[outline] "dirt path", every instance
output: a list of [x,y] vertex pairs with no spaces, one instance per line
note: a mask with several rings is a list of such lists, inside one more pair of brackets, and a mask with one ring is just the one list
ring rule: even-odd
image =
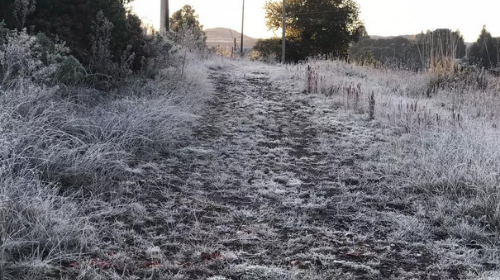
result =
[[414,242],[407,242],[414,229],[418,231],[421,223],[410,199],[400,191],[387,188],[391,175],[379,171],[376,152],[377,145],[384,145],[384,131],[361,117],[350,119],[340,114],[335,106],[323,104],[317,97],[287,92],[270,83],[267,77],[268,68],[247,68],[238,69],[238,75],[223,69],[213,69],[210,75],[216,86],[216,93],[196,134],[196,141],[180,151],[164,166],[165,174],[156,182],[163,182],[158,190],[158,200],[147,231],[156,232],[154,244],[165,254],[164,267],[157,275],[170,275],[175,279],[298,279],[458,279],[462,271],[461,267],[439,266],[439,256],[428,251],[429,245],[416,234]]

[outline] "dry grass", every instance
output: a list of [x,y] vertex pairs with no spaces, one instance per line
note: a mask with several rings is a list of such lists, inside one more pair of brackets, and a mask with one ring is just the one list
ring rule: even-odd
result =
[[[500,120],[499,78],[487,75],[479,71],[459,72],[441,81],[439,86],[435,88],[436,71],[425,73],[402,72],[359,67],[338,62],[310,61],[308,65],[288,66],[286,70],[278,70],[274,76],[275,82],[286,81],[290,88],[301,88],[308,92],[317,92],[324,102],[334,108],[340,106],[369,120],[374,112],[372,124],[390,131],[394,134],[387,145],[377,146],[377,160],[387,173],[393,175],[395,188],[404,190],[411,197],[419,198],[426,218],[443,230],[449,238],[457,238],[459,244],[473,247],[490,252],[480,257],[471,257],[470,263],[484,261],[498,266],[498,245],[500,241],[500,152],[498,127]],[[309,83],[312,71],[319,77],[312,91]],[[419,232],[418,225],[405,224],[403,227]],[[372,95],[375,102],[374,111],[370,108],[372,104]],[[492,275],[483,279],[498,279]],[[351,93],[359,87],[360,93]],[[429,87],[434,89],[429,96]],[[306,69],[309,64],[312,70]]]
[[[217,58],[201,60],[189,53],[185,63],[165,68],[155,80],[134,79],[115,92],[105,94],[85,88],[57,88],[22,80],[0,87],[0,279],[193,279],[201,275],[211,279],[348,279],[393,277],[388,279],[469,274],[467,278],[498,279],[498,273],[490,272],[499,263],[498,244],[500,213],[498,123],[499,119],[498,80],[492,77],[470,78],[465,85],[450,80],[436,88],[429,99],[429,87],[434,87],[432,73],[414,73],[369,69],[337,62],[312,62],[308,65],[276,66]],[[212,85],[208,77],[208,68],[214,71],[217,95],[211,99]]]
[[[73,279],[94,279],[98,277],[110,278],[98,270],[107,264],[97,262],[96,256],[111,243],[124,245],[125,240],[119,239],[126,230],[113,229],[114,224],[124,217],[137,223],[146,217],[144,202],[136,200],[132,194],[142,189],[138,182],[144,177],[145,170],[154,170],[155,166],[151,162],[165,157],[173,150],[189,143],[199,114],[212,91],[203,62],[193,54],[181,68],[174,65],[161,71],[154,80],[133,78],[126,85],[112,93],[106,93],[82,87],[70,88],[43,85],[23,76],[17,78],[9,77],[9,83],[0,84],[0,279],[48,279],[69,277]],[[76,267],[69,273],[59,271]],[[36,58],[27,58],[37,65]]]

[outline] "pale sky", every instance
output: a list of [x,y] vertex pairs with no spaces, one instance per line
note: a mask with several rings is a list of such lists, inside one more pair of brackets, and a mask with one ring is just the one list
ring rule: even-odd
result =
[[[459,29],[467,42],[476,41],[483,25],[495,36],[500,36],[500,0],[476,0],[472,1],[460,0],[356,0],[360,7],[361,17],[370,35],[394,36],[420,33],[422,31],[444,28],[455,30]],[[225,27],[240,31],[241,27],[241,16],[242,0],[170,0],[170,12],[172,13],[186,4],[192,5],[199,15],[199,19],[204,28]],[[257,38],[271,37],[274,33],[268,31],[265,25],[265,13],[263,9],[266,0],[245,0],[245,34]],[[156,27],[159,27],[160,0],[135,0],[133,7],[137,14],[145,21]]]

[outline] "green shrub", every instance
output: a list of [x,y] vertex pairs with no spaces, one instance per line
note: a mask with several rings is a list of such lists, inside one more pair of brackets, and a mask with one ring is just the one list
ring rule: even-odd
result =
[[29,35],[26,30],[20,31],[9,31],[5,29],[0,29],[0,63],[0,85],[17,88],[21,87],[28,81],[34,82],[40,84],[51,84],[61,83],[74,85],[80,83],[85,78],[86,74],[85,69],[75,57],[68,55],[69,50],[64,43],[53,40],[41,32],[35,36]]
[[82,65],[75,57],[70,55],[71,56],[64,57],[61,62],[60,66],[55,74],[54,79],[59,82],[68,85],[77,85],[83,82],[87,74],[84,67]]
[[[266,61],[277,60],[275,61],[281,60],[282,54],[282,38],[270,38],[268,39],[259,39],[256,43],[253,49],[261,58],[254,57],[254,59]],[[307,59],[308,53],[304,48],[299,41],[288,38],[286,40],[286,62],[296,62]]]
[[95,33],[94,26],[102,20],[98,18],[99,12],[113,25],[109,43],[109,49],[111,60],[115,63],[120,63],[123,52],[131,45],[131,53],[135,53],[134,59],[131,65],[133,70],[139,70],[143,65],[143,57],[147,57],[145,36],[141,27],[140,19],[126,10],[124,4],[130,1],[122,0],[68,0],[20,1],[31,3],[36,6],[25,15],[26,19],[24,24],[20,26],[19,19],[15,15],[16,0],[2,0],[0,4],[0,21],[4,20],[7,28],[21,30],[23,26],[33,28],[33,32],[41,32],[53,39],[57,38],[65,42],[71,50],[71,54],[86,67],[90,66],[93,56],[94,37]]
[[49,64],[44,64],[42,60],[43,49],[39,43],[37,37],[28,35],[25,30],[19,32],[15,31],[7,33],[7,34],[3,39],[4,43],[0,50],[0,70],[1,84],[8,86],[15,86],[22,84],[25,79],[39,83],[44,83],[48,82],[51,76],[57,70],[57,65],[51,63]]

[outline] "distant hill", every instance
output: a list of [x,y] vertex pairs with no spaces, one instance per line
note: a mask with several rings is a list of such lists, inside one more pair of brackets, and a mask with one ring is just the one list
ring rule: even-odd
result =
[[390,36],[385,36],[373,35],[369,35],[370,39],[376,39],[374,40],[383,39],[391,39],[397,37],[403,37],[407,39],[411,39],[415,36],[413,35],[406,35]]
[[[207,45],[210,47],[217,47],[217,46],[225,48],[231,48],[234,43],[234,38],[237,38],[237,44],[239,48],[241,40],[241,33],[237,31],[227,28],[211,28],[209,29],[205,29],[204,31],[207,37]],[[250,49],[254,46],[257,41],[257,39],[244,35],[244,49]]]

